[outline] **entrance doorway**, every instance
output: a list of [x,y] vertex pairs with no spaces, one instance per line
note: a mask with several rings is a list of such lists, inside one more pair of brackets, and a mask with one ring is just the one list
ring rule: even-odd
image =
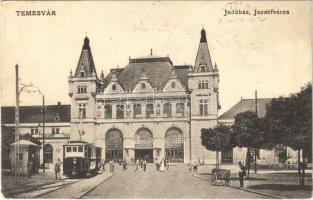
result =
[[148,163],[152,163],[153,161],[153,149],[135,149],[135,160],[146,159],[146,160]]

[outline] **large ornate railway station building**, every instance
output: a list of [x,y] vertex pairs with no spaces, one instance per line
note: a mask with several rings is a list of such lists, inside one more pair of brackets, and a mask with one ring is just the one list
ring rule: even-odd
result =
[[102,157],[108,160],[124,159],[131,161],[141,158],[145,158],[150,162],[167,157],[174,162],[188,162],[192,160],[203,160],[207,163],[215,163],[215,153],[206,150],[201,144],[200,132],[201,128],[214,127],[217,123],[217,114],[219,107],[218,93],[219,75],[217,65],[212,63],[208,48],[205,30],[201,30],[200,42],[194,66],[186,65],[174,65],[169,56],[157,56],[152,53],[147,57],[129,58],[129,62],[125,68],[112,69],[105,77],[103,73],[98,76],[91,51],[89,38],[85,38],[76,70],[69,77],[69,95],[71,99],[71,121],[70,125],[71,139],[76,140],[80,139],[96,145],[102,148]]

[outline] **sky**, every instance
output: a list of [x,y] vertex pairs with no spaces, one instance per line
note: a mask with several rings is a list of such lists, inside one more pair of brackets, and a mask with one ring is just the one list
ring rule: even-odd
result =
[[[222,108],[220,113],[224,112],[243,98],[254,98],[254,91],[258,90],[258,98],[268,98],[282,96],[287,96],[291,93],[298,92],[302,86],[311,80],[312,74],[311,23],[311,1],[288,1],[284,2],[266,1],[245,1],[241,2],[223,1],[192,1],[188,2],[150,1],[139,2],[131,1],[111,2],[107,1],[57,2],[24,2],[2,2],[0,7],[1,21],[0,38],[1,106],[15,106],[15,64],[19,65],[21,82],[25,84],[31,83],[41,89],[46,98],[46,104],[56,104],[59,100],[63,104],[70,104],[68,93],[68,76],[71,70],[75,70],[80,54],[84,37],[88,35],[96,69],[99,75],[102,69],[106,75],[111,67],[126,67],[129,57],[147,56],[152,48],[155,55],[168,55],[175,65],[190,64],[194,65],[200,38],[200,30],[205,27],[209,49],[212,61],[218,65],[220,76],[220,101]],[[41,98],[40,94],[21,92],[21,105],[41,105]],[[56,16],[16,16],[18,10],[56,10]],[[288,10],[290,15],[261,15],[253,16],[255,9],[259,10],[270,9]],[[249,10],[252,15],[230,15],[224,16],[225,10]]]

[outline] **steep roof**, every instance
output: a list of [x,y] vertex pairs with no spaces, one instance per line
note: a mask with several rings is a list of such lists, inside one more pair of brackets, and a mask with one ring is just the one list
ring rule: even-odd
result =
[[92,76],[93,70],[96,74],[96,71],[92,55],[91,50],[89,43],[89,38],[86,36],[84,40],[84,45],[83,45],[79,60],[76,69],[74,77],[80,77],[80,73],[83,69],[85,72],[85,77],[89,77]]
[[213,67],[209,51],[207,43],[206,34],[205,30],[203,29],[202,28],[201,33],[200,43],[199,45],[197,54],[195,64],[195,71],[200,71],[200,65],[206,65],[208,71],[213,71]]
[[[178,77],[185,86],[187,86],[188,80],[188,70],[189,66],[173,66],[171,61],[169,57],[165,57],[150,55],[151,56],[142,57],[138,58],[130,59],[128,64],[125,68],[119,69],[114,69],[118,80],[122,86],[126,90],[133,90],[136,85],[138,80],[140,79],[143,72],[144,72],[148,79],[150,84],[151,84],[152,88],[157,88],[157,90],[162,90],[171,75],[172,70],[175,69],[177,73]],[[106,87],[112,76],[112,69],[111,72],[105,77],[104,82],[104,87]]]
[[[48,123],[59,123],[70,122],[71,114],[71,106],[69,105],[48,105],[46,106],[45,115],[45,122]],[[42,123],[42,106],[20,106],[19,112],[20,116],[20,123]],[[1,123],[4,124],[14,124],[15,122],[15,107],[11,106],[4,106],[6,107],[1,107]],[[59,119],[57,119],[57,116],[59,116]]]
[[[221,120],[225,120],[234,119],[237,114],[243,112],[247,111],[251,111],[254,112],[255,110],[255,99],[242,99],[236,104],[228,110],[221,115],[218,119]],[[266,109],[267,105],[271,103],[272,98],[260,98],[258,99],[257,100],[257,106],[258,116],[260,117],[264,117],[266,113]]]

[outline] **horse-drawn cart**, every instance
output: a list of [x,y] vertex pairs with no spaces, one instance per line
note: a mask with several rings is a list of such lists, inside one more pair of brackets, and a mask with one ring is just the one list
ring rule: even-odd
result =
[[212,184],[210,185],[216,185],[218,183],[225,184],[223,185],[230,186],[231,182],[230,177],[230,170],[222,169],[218,169],[214,168],[213,170],[212,168],[212,174],[210,183]]

